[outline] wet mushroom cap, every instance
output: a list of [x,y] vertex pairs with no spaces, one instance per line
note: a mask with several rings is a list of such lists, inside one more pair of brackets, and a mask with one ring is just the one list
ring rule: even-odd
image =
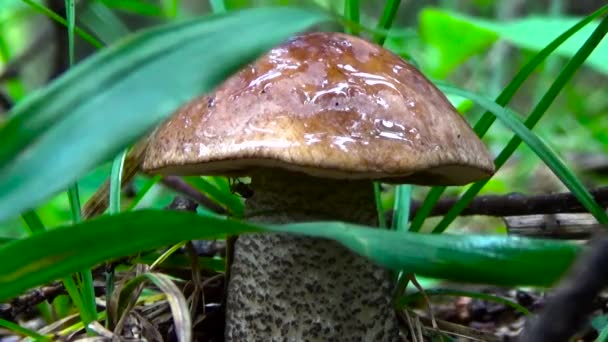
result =
[[494,164],[485,146],[439,90],[413,66],[387,50],[360,38],[338,33],[317,32],[297,36],[272,50],[228,79],[210,95],[197,98],[183,107],[155,131],[149,143],[143,166],[147,171],[181,175],[245,174],[253,168],[281,168],[327,178],[354,179],[381,179],[388,182],[423,184],[463,184],[489,177],[494,171]]

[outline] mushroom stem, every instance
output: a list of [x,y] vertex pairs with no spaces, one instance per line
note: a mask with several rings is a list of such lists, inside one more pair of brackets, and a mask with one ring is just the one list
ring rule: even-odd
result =
[[[236,242],[227,302],[226,341],[333,340],[356,341],[397,341],[399,337],[396,315],[391,304],[391,282],[388,272],[333,241],[285,234],[253,234],[240,236]],[[246,215],[251,222],[279,224],[310,221],[338,220],[367,225],[376,225],[373,188],[370,181],[349,181],[324,179],[281,170],[261,170],[253,172],[251,186],[254,194],[246,202]]]

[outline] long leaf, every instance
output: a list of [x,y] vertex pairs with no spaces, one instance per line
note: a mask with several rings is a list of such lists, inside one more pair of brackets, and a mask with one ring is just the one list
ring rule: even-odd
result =
[[180,105],[195,96],[210,90],[234,70],[287,37],[327,18],[324,14],[294,8],[257,8],[191,20],[149,30],[126,39],[77,65],[54,82],[17,105],[13,110],[11,118],[0,131],[3,141],[0,150],[0,221],[36,206],[96,166],[109,159],[164,119]]
[[320,222],[268,227],[260,227],[237,221],[182,212],[145,210],[102,217],[71,226],[56,229],[6,244],[0,250],[0,301],[10,298],[29,288],[110,259],[191,239],[214,239],[241,233],[269,231],[296,233],[337,240],[344,245],[386,267],[395,270],[404,269],[422,275],[462,281],[490,283],[506,285],[527,285],[548,286],[555,282],[563,273],[580,250],[579,246],[562,242],[498,236],[457,236],[408,233],[377,229],[342,223]]

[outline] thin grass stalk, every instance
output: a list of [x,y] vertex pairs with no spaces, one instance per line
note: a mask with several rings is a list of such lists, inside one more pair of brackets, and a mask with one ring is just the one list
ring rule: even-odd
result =
[[345,32],[349,34],[358,35],[360,32],[359,23],[360,25],[360,7],[359,0],[345,0],[344,5],[344,13],[345,19],[351,24],[345,26]]
[[124,150],[115,158],[112,164],[110,178],[109,208],[110,214],[116,214],[120,213],[121,209],[121,190],[122,174],[127,150]]
[[382,193],[382,187],[380,182],[374,182],[373,185],[375,201],[376,208],[378,220],[378,226],[382,229],[383,229],[387,228],[387,224],[382,203],[381,195]]
[[210,8],[211,6],[212,13],[216,14],[219,13],[225,13],[227,9],[226,10],[226,6],[224,0],[209,0]]
[[[377,30],[389,31],[393,23],[400,4],[401,0],[387,0],[384,7],[382,15],[376,27]],[[373,38],[376,43],[382,46],[387,38],[388,32],[385,33],[378,33],[374,34]]]
[[[67,27],[68,24],[65,19],[53,11],[42,5],[32,0],[21,0],[27,4],[35,10],[43,14],[53,20]],[[97,48],[103,47],[103,44],[87,32],[76,26],[74,28],[74,32],[78,35],[84,40],[88,42],[92,45]]]
[[[97,319],[96,305],[95,298],[92,273],[90,269],[85,269],[74,276],[79,280],[79,286],[69,294],[75,296],[78,291],[81,302],[80,312],[81,317],[86,325]],[[74,0],[65,0],[69,56],[69,63],[70,67],[75,64],[74,55],[75,50],[74,41],[75,17],[76,17]],[[68,190],[68,195],[72,216],[73,223],[77,224],[81,222],[81,208],[78,184],[74,183]]]
[[130,211],[134,209],[140,202],[152,187],[161,180],[162,176],[160,175],[155,175],[155,176],[149,179],[143,186],[134,199],[130,202],[128,207],[125,211]]

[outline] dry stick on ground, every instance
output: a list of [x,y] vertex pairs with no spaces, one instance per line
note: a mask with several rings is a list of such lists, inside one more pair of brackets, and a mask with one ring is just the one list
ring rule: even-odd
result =
[[538,215],[509,216],[504,218],[509,234],[532,237],[577,240],[588,239],[594,234],[604,230],[606,227],[598,222],[591,214],[573,214],[564,213],[560,214]]
[[529,328],[524,331],[521,342],[535,342],[550,341],[554,342],[567,341],[582,327],[593,308],[593,301],[604,287],[608,286],[608,272],[604,271],[608,268],[608,238],[604,235],[599,237],[592,243],[592,247],[577,260],[566,278],[562,281],[557,290],[547,302],[540,315],[530,321]]
[[[460,214],[461,216],[480,215],[501,217],[506,216],[515,216],[537,214],[576,213],[588,212],[571,193],[561,193],[534,195],[528,196],[514,193],[516,194],[477,196]],[[445,215],[454,205],[458,200],[458,198],[441,199],[433,209],[429,216],[438,216]],[[597,202],[604,207],[608,206],[608,187],[601,187],[590,191]],[[418,201],[412,201],[410,215],[410,217],[414,217],[422,203]],[[387,212],[387,219],[392,219],[392,211]]]

